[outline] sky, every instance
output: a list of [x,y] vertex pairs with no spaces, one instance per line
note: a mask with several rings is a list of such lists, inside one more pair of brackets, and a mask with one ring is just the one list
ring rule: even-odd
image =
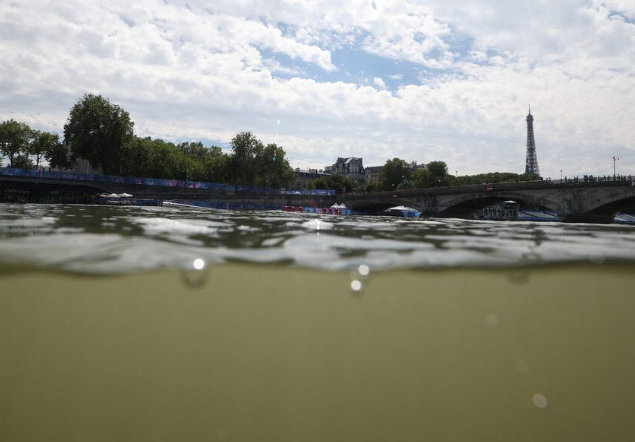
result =
[[519,2],[504,0],[205,0],[68,1],[4,0],[0,4],[0,122],[12,118],[42,130],[62,133],[70,109],[85,93],[100,94],[130,113],[137,135],[176,141],[197,140],[227,148],[235,133],[251,131],[265,143],[276,143],[286,150],[292,167],[323,169],[340,157],[361,156],[366,167],[380,165],[395,157],[420,163],[445,160],[451,173],[524,172],[526,149],[526,116],[531,103],[538,161],[542,177],[612,174],[615,155],[617,174],[635,174],[635,0],[538,0]]

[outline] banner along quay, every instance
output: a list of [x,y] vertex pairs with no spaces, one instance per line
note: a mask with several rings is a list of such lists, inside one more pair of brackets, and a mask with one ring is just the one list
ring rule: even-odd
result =
[[70,203],[94,203],[99,193],[132,193],[139,204],[166,201],[189,201],[209,207],[232,209],[282,209],[286,207],[320,208],[329,207],[335,203],[344,204],[355,213],[371,214],[380,212],[390,207],[402,205],[414,208],[426,216],[441,217],[470,218],[475,211],[497,203],[509,200],[557,214],[559,221],[568,222],[611,223],[618,212],[635,206],[635,188],[631,177],[618,177],[613,180],[599,182],[543,181],[491,184],[407,191],[336,195],[334,190],[289,190],[227,184],[145,178],[110,176],[47,171],[39,171],[0,167],[0,201],[9,202]]
[[99,194],[106,193],[128,193],[134,195],[135,199],[142,204],[158,204],[163,201],[188,201],[210,207],[234,209],[282,209],[286,206],[291,207],[329,207],[336,202],[335,190],[305,190],[301,191],[228,184],[178,180],[172,180],[73,173],[12,168],[0,168],[0,202],[13,202],[85,204],[95,203]]

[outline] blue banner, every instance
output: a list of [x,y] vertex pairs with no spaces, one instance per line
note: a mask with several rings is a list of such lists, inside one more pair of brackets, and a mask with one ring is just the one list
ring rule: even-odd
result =
[[109,182],[121,184],[173,187],[208,190],[231,193],[257,193],[291,195],[330,196],[335,195],[335,190],[291,190],[267,188],[258,186],[251,186],[204,182],[175,180],[151,178],[145,178],[89,174],[84,174],[46,170],[37,170],[17,168],[0,167],[0,175],[22,177],[56,179],[97,182]]

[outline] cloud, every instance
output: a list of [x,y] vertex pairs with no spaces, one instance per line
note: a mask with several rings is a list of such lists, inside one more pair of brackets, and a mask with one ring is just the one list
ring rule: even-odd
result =
[[373,78],[373,83],[381,89],[385,89],[386,87],[384,80],[378,77],[374,77],[376,78]]
[[[443,160],[462,173],[523,170],[525,157],[525,118],[528,102],[532,104],[540,169],[546,175],[559,176],[560,169],[573,173],[610,173],[613,155],[620,156],[620,167],[634,171],[635,102],[635,9],[629,0],[555,2],[540,0],[519,6],[503,0],[451,0],[422,2],[405,0],[368,2],[363,0],[302,2],[289,0],[251,1],[246,0],[184,1],[43,2],[27,0],[0,6],[0,120],[15,118],[42,129],[61,131],[71,105],[86,92],[103,94],[130,112],[138,134],[171,139],[196,138],[228,142],[238,131],[251,130],[267,142],[277,142],[287,148],[294,167],[324,167],[339,156],[362,156],[366,165],[378,165],[395,156],[421,162]],[[358,53],[374,54],[373,62],[359,75],[346,76],[346,72],[358,72]]]

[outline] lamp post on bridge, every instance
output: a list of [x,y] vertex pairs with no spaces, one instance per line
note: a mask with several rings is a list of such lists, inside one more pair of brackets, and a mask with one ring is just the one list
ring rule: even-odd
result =
[[563,175],[562,177],[563,170],[562,169],[560,170],[561,174],[561,181],[560,181],[562,184]]
[[616,164],[615,164],[619,159],[619,157],[617,157],[613,156],[612,159],[613,159],[614,167],[614,172],[613,179],[615,182],[616,176]]

